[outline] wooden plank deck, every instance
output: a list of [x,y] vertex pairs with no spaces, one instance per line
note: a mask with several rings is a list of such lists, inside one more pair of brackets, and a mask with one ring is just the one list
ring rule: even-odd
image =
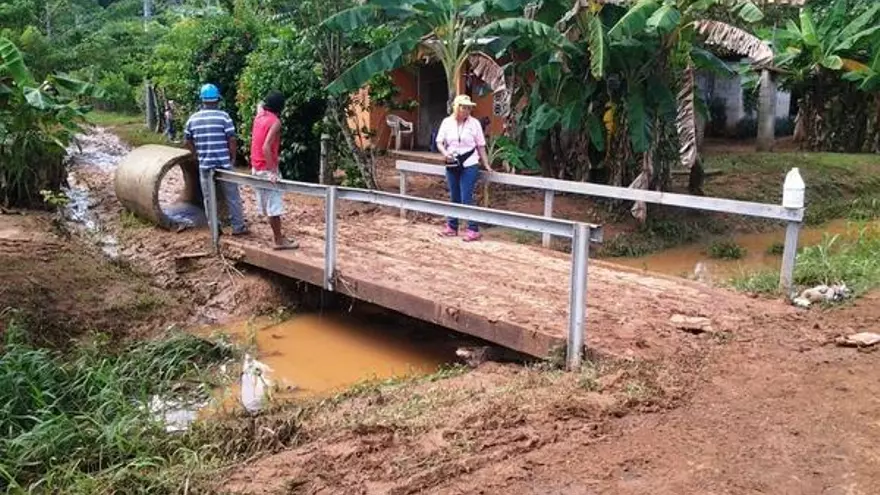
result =
[[[523,245],[493,241],[489,231],[486,241],[475,243],[436,237],[435,226],[411,223],[378,213],[340,218],[337,264],[338,292],[534,356],[545,357],[566,342],[570,259],[566,254]],[[732,331],[742,324],[752,324],[747,308],[757,302],[744,296],[709,288],[689,281],[645,273],[591,260],[588,270],[587,345],[611,353],[630,354],[634,351],[671,349],[680,345],[684,334],[669,322],[673,314],[711,317],[715,331]],[[323,225],[301,226],[295,234],[302,247],[295,251],[272,251],[262,239],[269,239],[268,231],[255,233],[248,239],[221,238],[224,252],[234,259],[319,286],[323,278]]]

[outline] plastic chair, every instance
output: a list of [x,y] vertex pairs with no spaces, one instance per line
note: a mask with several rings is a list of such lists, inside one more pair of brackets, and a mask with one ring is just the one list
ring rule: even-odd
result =
[[386,123],[391,131],[389,138],[389,145],[391,139],[395,138],[395,150],[400,150],[403,136],[408,135],[410,138],[410,150],[412,150],[414,146],[414,138],[413,134],[414,130],[414,126],[412,122],[407,121],[396,115],[390,114],[386,117]]

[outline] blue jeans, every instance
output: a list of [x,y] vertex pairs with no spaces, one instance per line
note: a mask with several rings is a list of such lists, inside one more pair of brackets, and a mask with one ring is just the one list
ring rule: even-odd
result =
[[[474,205],[473,201],[474,191],[480,175],[480,171],[478,165],[468,167],[458,166],[446,167],[446,176],[450,194],[450,198],[453,203],[465,205]],[[454,230],[458,230],[459,223],[457,218],[448,218],[447,225]],[[477,223],[473,221],[468,221],[468,230],[479,232],[479,227]]]
[[[248,230],[244,218],[242,204],[237,184],[221,181],[217,181],[218,192],[222,194],[225,200],[228,212],[231,218],[232,229],[234,233],[241,233]],[[209,175],[210,169],[204,169],[200,168],[200,185],[204,200],[206,217],[210,220],[208,207],[209,189],[210,182]]]

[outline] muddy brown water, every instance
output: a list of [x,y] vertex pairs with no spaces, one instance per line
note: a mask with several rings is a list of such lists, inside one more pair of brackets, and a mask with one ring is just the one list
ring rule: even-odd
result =
[[[766,270],[779,270],[781,263],[781,255],[767,252],[774,245],[783,243],[785,235],[784,229],[772,232],[738,235],[731,239],[746,250],[745,256],[737,260],[722,260],[710,258],[708,254],[709,244],[693,244],[670,249],[640,257],[608,259],[612,263],[648,271],[700,280],[709,283],[719,284],[740,275]],[[844,236],[857,235],[859,225],[845,220],[837,220],[821,226],[802,229],[799,241],[799,247],[819,245],[825,236],[839,235]]]
[[218,326],[198,329],[198,334],[223,333],[229,335],[237,342],[251,349],[254,357],[261,364],[269,385],[270,394],[279,397],[293,397],[329,395],[363,381],[430,374],[444,365],[456,361],[454,343],[439,336],[415,338],[403,329],[370,324],[356,317],[304,314],[281,322],[265,317]]

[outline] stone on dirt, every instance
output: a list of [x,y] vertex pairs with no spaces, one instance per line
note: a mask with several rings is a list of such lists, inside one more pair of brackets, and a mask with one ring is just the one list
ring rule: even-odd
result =
[[840,346],[851,347],[870,347],[880,343],[880,334],[868,332],[862,332],[851,335],[838,337],[835,342]]
[[793,304],[799,307],[806,308],[810,307],[813,303],[822,302],[835,302],[843,300],[849,297],[850,292],[846,285],[842,283],[830,286],[826,285],[819,285],[815,287],[804,290],[799,296],[793,299]]
[[714,331],[711,320],[705,317],[697,317],[675,314],[670,318],[670,322],[678,329],[697,334],[702,333],[713,333]]

